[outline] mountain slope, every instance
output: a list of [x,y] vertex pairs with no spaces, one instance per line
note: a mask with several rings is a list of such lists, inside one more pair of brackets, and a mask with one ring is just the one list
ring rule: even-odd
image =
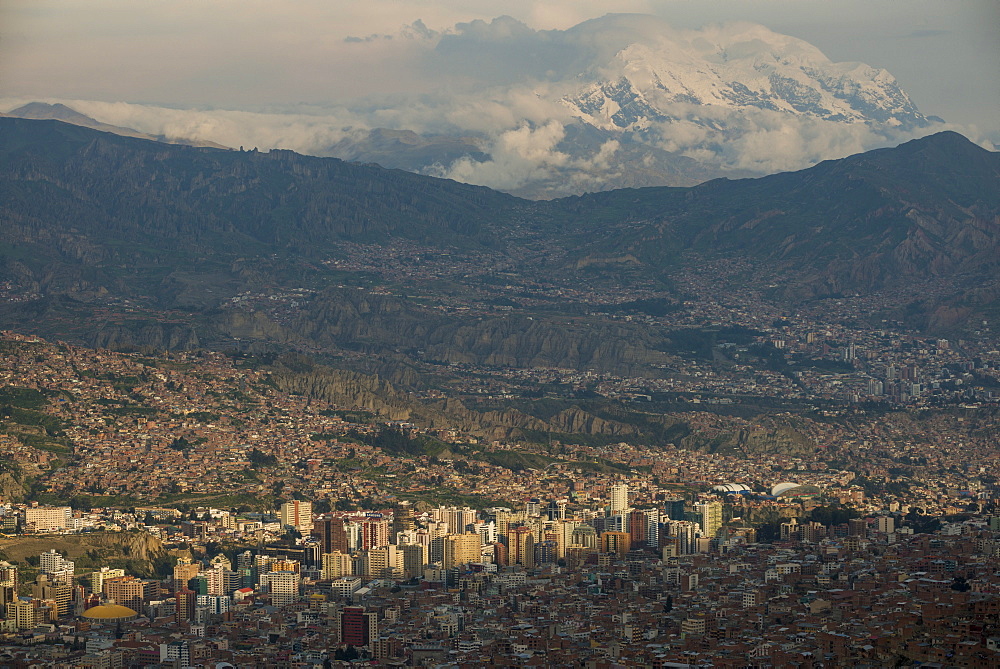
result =
[[869,291],[919,277],[991,272],[1000,258],[1000,155],[980,148],[954,132],[946,132],[900,145],[823,163],[803,171],[736,181],[715,180],[691,189],[647,189],[600,194],[562,201],[574,210],[629,220],[628,231],[613,228],[583,251],[633,255],[655,266],[661,266],[685,250],[745,255],[785,271],[806,294],[822,294],[853,290]]
[[[211,239],[224,240],[226,252],[258,248],[261,243],[281,247],[347,239],[381,238],[392,235],[415,239],[447,239],[453,243],[479,243],[491,241],[490,216],[513,198],[486,189],[331,159],[310,158],[286,151],[240,152],[158,144],[80,128],[53,121],[31,121],[9,118],[0,120],[0,156],[5,161],[4,208],[10,221],[28,228],[53,227],[99,236],[113,235],[136,241],[149,237],[170,240],[180,247],[212,252]],[[70,220],[50,216],[54,206],[78,207]]]
[[[14,297],[5,308],[4,324],[38,323],[79,333],[99,310],[146,315],[111,318],[96,337],[102,344],[217,345],[236,339],[406,357],[414,350],[444,363],[594,368],[625,367],[636,370],[660,363],[661,333],[604,324],[590,312],[614,311],[606,295],[636,295],[635,290],[669,292],[675,274],[701,272],[701,260],[739,259],[759,269],[748,279],[780,300],[804,300],[848,291],[869,293],[936,277],[952,281],[948,300],[974,302],[968,313],[997,300],[989,288],[1000,270],[1000,154],[986,152],[955,133],[942,133],[900,146],[825,162],[804,171],[736,181],[717,180],[692,188],[629,189],[536,204],[486,189],[379,167],[297,155],[289,151],[240,152],[167,145],[116,136],[58,122],[2,118],[0,130],[0,281]],[[285,313],[268,311],[269,296],[280,292],[295,306]],[[240,307],[247,291],[265,296],[257,314]]]
[[63,104],[52,104],[37,102],[32,102],[7,112],[6,116],[36,120],[55,120],[128,137],[138,138],[175,144],[219,148],[228,148],[215,142],[193,140],[182,138],[168,138],[141,132],[131,128],[103,123],[89,116],[83,114]]

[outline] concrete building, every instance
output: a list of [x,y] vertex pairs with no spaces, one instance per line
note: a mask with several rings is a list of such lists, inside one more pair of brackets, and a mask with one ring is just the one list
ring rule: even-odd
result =
[[620,515],[626,512],[630,508],[629,503],[629,491],[627,483],[611,486],[610,495],[610,515]]
[[308,501],[292,500],[282,504],[280,508],[279,519],[280,523],[286,527],[291,527],[306,535],[313,531],[312,503]]

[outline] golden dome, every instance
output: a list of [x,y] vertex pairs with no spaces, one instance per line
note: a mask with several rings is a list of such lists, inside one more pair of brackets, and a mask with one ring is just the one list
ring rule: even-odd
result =
[[109,604],[95,606],[88,609],[82,614],[84,618],[95,620],[108,620],[129,619],[137,617],[138,613],[131,608],[119,605]]

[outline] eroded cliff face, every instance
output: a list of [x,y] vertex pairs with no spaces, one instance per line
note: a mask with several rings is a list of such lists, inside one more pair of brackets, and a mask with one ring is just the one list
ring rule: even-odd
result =
[[431,428],[454,428],[483,438],[498,439],[517,437],[528,431],[596,435],[634,435],[639,431],[631,425],[598,417],[578,407],[569,407],[546,420],[514,408],[479,411],[468,407],[458,399],[421,402],[400,391],[387,381],[377,376],[318,366],[307,371],[295,372],[287,369],[274,373],[272,377],[279,389],[318,398],[342,406],[369,409],[390,420],[413,420]]
[[8,472],[2,472],[0,475],[0,501],[7,502],[19,502],[24,500],[27,490],[21,481]]
[[139,531],[95,534],[93,540],[93,545],[102,549],[119,553],[124,556],[137,561],[150,564],[167,555],[161,540],[147,532]]
[[71,560],[78,561],[78,572],[88,571],[87,567],[79,566],[87,563],[104,564],[127,563],[129,573],[142,577],[151,577],[156,575],[157,568],[168,558],[161,539],[143,531],[126,531],[122,532],[99,532],[71,535],[23,535],[7,538],[0,538],[0,549],[11,561],[24,563],[26,558],[54,549]]

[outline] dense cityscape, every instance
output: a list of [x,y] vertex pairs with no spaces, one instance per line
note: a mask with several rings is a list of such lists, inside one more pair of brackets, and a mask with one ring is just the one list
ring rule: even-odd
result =
[[435,669],[992,669],[1000,666],[1000,109],[997,1],[724,2],[533,0],[503,3],[408,1],[256,3],[12,0],[0,8],[0,657],[0,669],[326,669],[334,667],[427,667]]
[[[427,427],[382,417],[368,407],[339,405],[278,389],[271,371],[241,356],[201,351],[163,355],[114,353],[5,332],[1,342],[4,421],[0,552],[6,665],[72,667],[162,666],[315,667],[361,662],[376,666],[636,666],[884,666],[908,661],[974,667],[996,666],[998,655],[1000,524],[992,395],[976,388],[915,414],[905,408],[866,412],[858,398],[796,416],[749,419],[720,411],[745,390],[734,380],[719,394],[694,394],[683,414],[691,429],[708,441],[729,433],[795,429],[816,447],[753,453],[698,451],[671,444],[490,441],[454,427]],[[906,349],[907,360],[866,356],[866,366],[961,369],[964,359],[946,342],[894,338],[888,354]],[[981,360],[954,374],[973,381],[995,371]],[[479,377],[500,379],[500,394],[517,392],[507,371]],[[538,370],[571,385],[589,381],[558,370]],[[603,378],[599,392],[623,392]]]

